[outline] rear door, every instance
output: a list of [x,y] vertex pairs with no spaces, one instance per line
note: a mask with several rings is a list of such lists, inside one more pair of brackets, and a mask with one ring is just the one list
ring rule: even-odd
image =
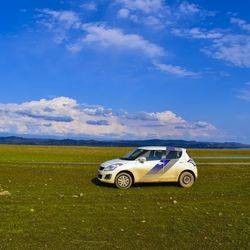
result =
[[162,174],[160,178],[161,181],[175,181],[176,179],[176,177],[179,173],[176,167],[182,155],[182,151],[172,150],[167,150],[166,152],[166,156],[165,163],[163,169]]

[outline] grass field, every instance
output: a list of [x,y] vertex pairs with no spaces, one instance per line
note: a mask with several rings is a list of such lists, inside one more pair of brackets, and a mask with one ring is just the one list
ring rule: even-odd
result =
[[[80,162],[96,163],[121,156],[131,150],[126,148],[57,147],[27,146],[14,146],[0,145],[0,188],[11,195],[0,195],[0,249],[231,249],[250,249],[250,159],[197,159],[199,174],[199,178],[193,187],[189,189],[180,188],[174,184],[149,184],[137,185],[128,190],[119,190],[109,185],[100,184],[96,179],[98,164],[84,165]],[[192,156],[250,156],[250,150],[188,150]]]

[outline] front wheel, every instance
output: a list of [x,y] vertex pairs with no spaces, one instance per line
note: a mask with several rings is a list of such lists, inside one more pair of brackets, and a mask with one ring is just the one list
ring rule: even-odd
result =
[[127,173],[123,172],[123,173],[118,174],[115,179],[115,184],[117,188],[122,189],[126,189],[130,188],[133,182],[131,175]]
[[194,175],[191,173],[187,171],[186,171],[182,173],[181,174],[179,178],[179,184],[181,187],[188,188],[192,186],[195,180]]

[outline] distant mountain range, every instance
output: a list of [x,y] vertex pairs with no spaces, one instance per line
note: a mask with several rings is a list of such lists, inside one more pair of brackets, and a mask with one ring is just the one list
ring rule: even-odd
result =
[[180,140],[161,140],[157,139],[147,140],[111,140],[107,141],[95,140],[86,140],[64,139],[56,139],[34,138],[27,138],[12,136],[7,137],[0,137],[0,144],[4,144],[27,145],[43,145],[66,146],[96,146],[119,147],[129,147],[148,146],[152,145],[157,146],[183,147],[186,148],[206,148],[229,149],[246,148],[250,148],[250,145],[232,142],[203,142]]

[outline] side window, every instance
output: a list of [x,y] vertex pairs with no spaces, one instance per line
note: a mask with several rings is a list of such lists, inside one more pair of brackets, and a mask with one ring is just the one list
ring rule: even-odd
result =
[[182,153],[181,151],[169,151],[166,157],[166,159],[177,159],[181,157]]
[[182,155],[182,151],[177,151],[177,158],[180,158]]
[[151,161],[160,160],[164,158],[165,158],[165,151],[159,150],[149,150],[151,151],[147,151],[145,154],[141,155],[147,159],[147,161]]

